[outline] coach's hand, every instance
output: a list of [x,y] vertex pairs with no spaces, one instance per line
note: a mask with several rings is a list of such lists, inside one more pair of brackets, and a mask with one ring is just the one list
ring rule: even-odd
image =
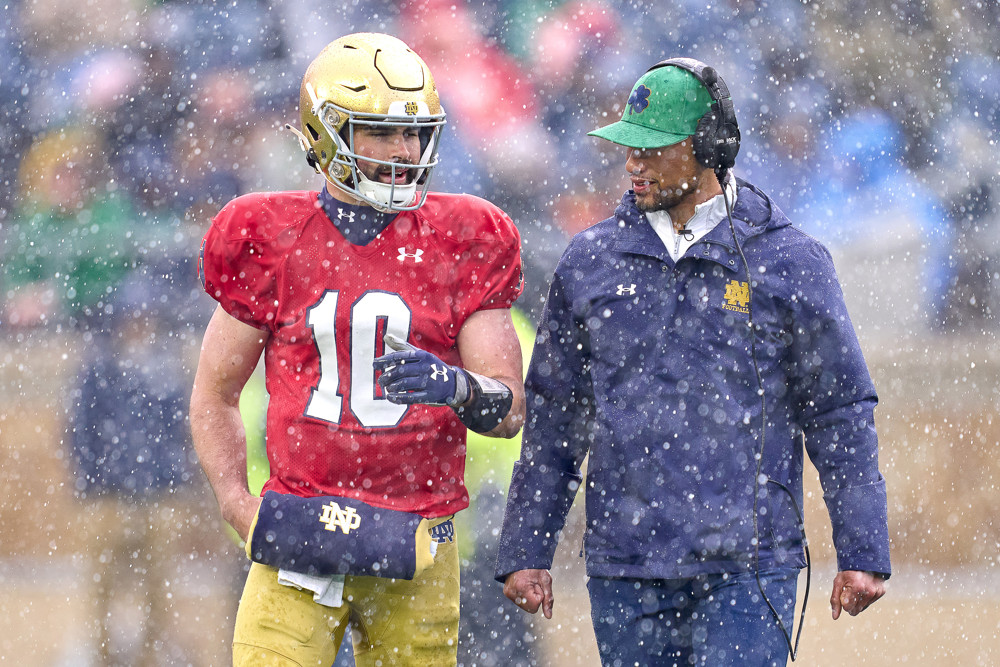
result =
[[885,594],[884,578],[876,573],[846,570],[838,573],[834,582],[831,598],[832,616],[834,620],[838,619],[842,610],[847,612],[852,616],[859,614]]
[[527,612],[533,614],[537,612],[540,605],[545,618],[551,619],[554,600],[552,586],[552,578],[549,572],[543,569],[525,569],[513,572],[506,577],[503,589],[505,596]]
[[384,339],[387,346],[395,351],[374,359],[374,368],[383,372],[377,380],[385,393],[386,399],[395,404],[419,404],[457,406],[469,399],[469,382],[464,370],[447,364],[431,353],[417,348],[388,333]]

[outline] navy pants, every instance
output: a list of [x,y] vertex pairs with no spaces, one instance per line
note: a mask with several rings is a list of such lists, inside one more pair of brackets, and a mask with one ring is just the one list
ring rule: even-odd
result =
[[[591,577],[588,582],[594,627],[603,667],[662,666],[765,667],[786,665],[789,652],[785,636],[768,604],[761,595],[755,575],[751,573],[701,575],[691,579],[665,580]],[[798,568],[781,568],[761,571],[760,579],[769,600],[779,614],[787,632],[792,633]]]

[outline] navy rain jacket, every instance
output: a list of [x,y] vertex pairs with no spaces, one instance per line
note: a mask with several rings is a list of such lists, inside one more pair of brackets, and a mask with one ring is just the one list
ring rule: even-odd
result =
[[756,353],[767,405],[760,476],[755,462],[762,449],[762,405],[751,351],[747,302],[747,268],[737,251],[728,222],[723,220],[675,263],[628,191],[613,216],[574,237],[555,271],[526,380],[528,413],[520,459],[514,467],[495,572],[500,581],[516,569],[551,567],[558,534],[581,481],[580,468],[587,453],[585,558],[589,576],[673,579],[702,574],[753,570],[755,532],[759,539],[759,567],[804,566],[803,531],[797,509],[802,507],[803,446],[819,473],[832,523],[839,568],[890,573],[886,486],[878,467],[873,410],[878,401],[827,249],[795,228],[763,192],[740,180],[733,221],[752,275],[752,316],[757,338]]

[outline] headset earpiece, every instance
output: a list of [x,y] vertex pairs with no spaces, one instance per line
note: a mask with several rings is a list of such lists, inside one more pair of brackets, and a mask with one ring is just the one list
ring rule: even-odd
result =
[[712,99],[712,105],[699,121],[693,139],[693,148],[696,159],[703,167],[710,168],[721,174],[733,167],[740,147],[741,136],[732,101],[728,88],[715,69],[691,58],[671,58],[658,63],[646,71],[666,66],[675,66],[691,72],[708,91]]
[[693,140],[693,148],[696,159],[703,167],[715,169],[721,167],[721,161],[717,153],[715,140],[718,135],[717,114],[714,107],[699,120]]

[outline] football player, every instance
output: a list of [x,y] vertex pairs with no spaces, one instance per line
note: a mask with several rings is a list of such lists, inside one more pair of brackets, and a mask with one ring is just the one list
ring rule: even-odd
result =
[[[249,194],[233,200],[214,218],[202,244],[201,273],[205,289],[219,304],[206,331],[192,395],[191,420],[196,449],[225,518],[246,542],[251,565],[236,620],[234,664],[331,665],[350,621],[357,664],[455,665],[459,617],[459,567],[451,517],[470,503],[463,480],[466,428],[495,437],[514,437],[523,422],[522,359],[509,309],[522,291],[519,233],[508,216],[494,205],[473,196],[429,192],[444,116],[432,75],[421,58],[395,37],[362,32],[331,42],[308,67],[301,85],[299,138],[310,165],[325,178],[322,190]],[[266,431],[270,476],[260,498],[248,491],[245,433],[238,406],[240,393],[263,354],[269,402]]]

